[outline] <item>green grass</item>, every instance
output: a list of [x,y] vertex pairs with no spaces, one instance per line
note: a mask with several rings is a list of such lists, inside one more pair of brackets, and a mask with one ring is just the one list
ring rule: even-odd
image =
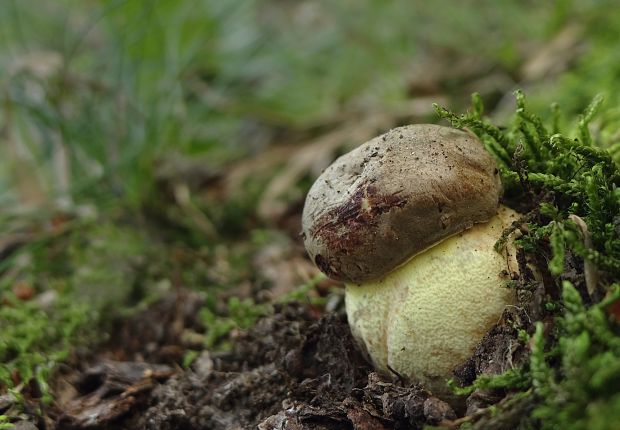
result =
[[[332,123],[335,118],[364,109],[387,108],[407,98],[410,65],[429,48],[479,56],[514,68],[523,55],[512,42],[501,42],[487,34],[502,31],[507,41],[523,37],[517,20],[539,23],[528,31],[528,40],[542,39],[548,25],[541,17],[555,9],[547,7],[525,9],[509,3],[497,10],[490,0],[475,10],[446,3],[406,7],[407,2],[387,3],[369,0],[346,6],[324,1],[302,7],[255,1],[176,1],[114,0],[90,2],[64,1],[7,0],[0,5],[0,62],[4,124],[17,147],[28,156],[13,155],[14,169],[0,169],[0,201],[14,203],[25,197],[16,191],[29,185],[45,200],[69,196],[77,202],[94,201],[96,205],[113,204],[119,198],[138,206],[152,186],[153,162],[172,151],[195,155],[207,154],[217,164],[254,153],[269,143],[269,135],[280,128],[303,130]],[[17,169],[36,169],[36,175],[25,184]],[[436,17],[438,7],[450,12]]]

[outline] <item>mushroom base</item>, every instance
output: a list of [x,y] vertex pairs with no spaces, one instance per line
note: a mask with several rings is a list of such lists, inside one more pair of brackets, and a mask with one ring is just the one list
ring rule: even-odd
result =
[[515,293],[506,287],[510,274],[518,270],[513,251],[509,249],[497,254],[493,247],[503,231],[519,214],[501,205],[498,214],[486,223],[477,225],[432,247],[381,279],[360,285],[348,284],[346,288],[346,309],[352,333],[378,370],[390,375],[392,370],[413,382],[420,382],[437,395],[451,396],[445,381],[451,378],[453,369],[471,356],[476,346],[491,327],[498,322],[505,307],[515,302]]

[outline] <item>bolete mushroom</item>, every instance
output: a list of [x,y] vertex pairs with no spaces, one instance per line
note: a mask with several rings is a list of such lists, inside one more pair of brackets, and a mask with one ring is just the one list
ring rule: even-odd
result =
[[394,372],[412,381],[421,382],[437,394],[448,394],[446,380],[452,376],[452,370],[469,357],[486,332],[498,321],[505,307],[514,302],[514,293],[505,287],[510,273],[517,270],[513,253],[505,251],[503,255],[493,249],[502,232],[518,217],[514,211],[498,204],[502,188],[496,163],[477,137],[467,132],[435,125],[411,125],[394,129],[365,143],[339,158],[321,174],[307,195],[302,220],[304,242],[310,257],[325,274],[346,284],[345,300],[348,319],[353,335],[376,367],[385,373]]

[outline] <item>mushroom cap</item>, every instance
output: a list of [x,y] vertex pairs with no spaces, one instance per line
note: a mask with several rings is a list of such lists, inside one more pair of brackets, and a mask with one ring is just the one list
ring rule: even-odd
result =
[[497,212],[501,183],[496,164],[479,139],[467,132],[443,126],[424,124],[396,128],[363,144],[352,151],[340,157],[319,176],[307,195],[302,217],[302,234],[307,252],[318,267],[331,278],[354,283],[359,283],[380,278],[431,246],[478,223],[488,221]]

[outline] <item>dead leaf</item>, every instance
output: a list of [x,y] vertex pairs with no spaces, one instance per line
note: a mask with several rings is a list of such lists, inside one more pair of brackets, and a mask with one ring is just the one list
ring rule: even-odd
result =
[[59,419],[58,424],[59,428],[85,428],[108,425],[126,414],[143,401],[158,382],[165,380],[174,374],[174,370],[170,366],[133,362],[118,362],[107,360],[99,363],[87,369],[81,376],[77,384],[79,397],[70,400],[62,406],[63,414]]

